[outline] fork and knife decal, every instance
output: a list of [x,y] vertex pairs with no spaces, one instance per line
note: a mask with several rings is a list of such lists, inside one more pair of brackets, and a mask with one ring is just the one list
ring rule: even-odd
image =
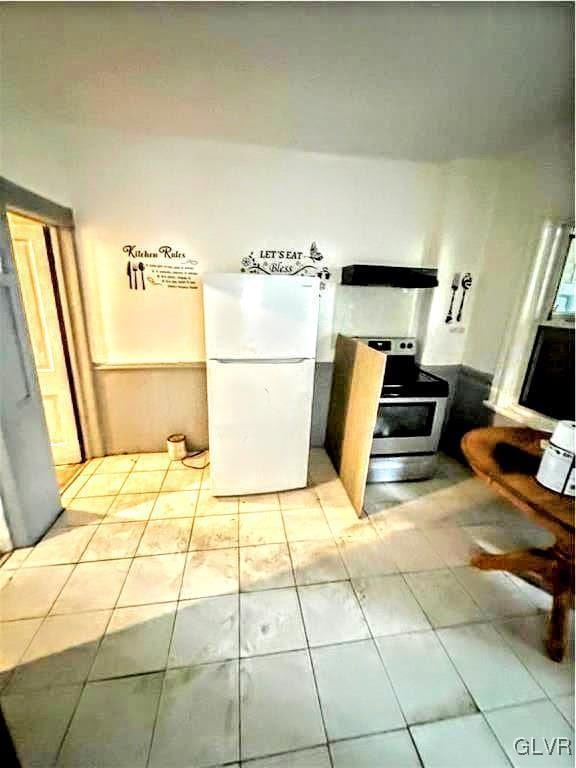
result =
[[129,284],[129,288],[137,291],[139,287],[138,282],[138,278],[140,275],[140,281],[141,289],[146,290],[144,275],[145,266],[143,262],[134,263],[127,261],[126,273],[128,277]]
[[[451,324],[454,320],[458,323],[460,323],[462,319],[464,304],[467,292],[470,290],[473,281],[470,273],[467,272],[461,277],[460,273],[455,273],[452,280],[451,289],[451,297],[448,312],[445,321],[446,324]],[[458,312],[454,319],[454,304],[456,297],[456,295],[460,287],[462,288],[462,294]]]

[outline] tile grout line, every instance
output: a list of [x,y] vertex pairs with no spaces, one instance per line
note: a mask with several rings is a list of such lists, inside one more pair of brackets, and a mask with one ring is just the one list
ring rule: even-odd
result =
[[175,627],[178,616],[179,599],[175,603],[174,613],[169,641],[167,647],[166,658],[164,668],[156,672],[156,674],[161,674],[162,678],[155,711],[154,719],[151,730],[150,735],[145,766],[149,767],[152,755],[152,749],[155,737],[166,685],[166,680],[168,669],[169,657],[172,644]]
[[[242,660],[249,657],[242,657],[242,615],[241,596],[242,592],[241,588],[240,527],[241,516],[240,509],[241,502],[239,496],[237,501],[238,519],[238,544],[237,548],[238,566],[238,634],[238,741],[238,760],[240,765],[242,761],[242,704],[243,700],[242,689]],[[285,529],[280,507],[280,500],[278,496],[278,508],[269,510],[272,512],[279,512],[282,523],[283,530]],[[285,542],[260,544],[250,546],[267,546],[283,544],[288,548],[286,537],[284,541]],[[249,512],[243,514],[255,514]]]
[[485,723],[501,750],[510,767],[510,768],[514,768],[514,766],[503,743],[494,729],[491,725],[490,722],[483,711],[480,711],[480,714],[484,723]]
[[[163,471],[164,473],[158,489],[157,491],[151,491],[157,495],[155,497],[153,507],[160,493],[167,474],[170,468],[170,464],[163,470],[146,470],[142,471],[142,474],[146,474],[148,472],[156,472]],[[123,495],[122,490],[130,477],[135,474],[139,474],[140,472],[136,470],[136,466],[137,462],[142,455],[142,453],[129,471],[123,484],[122,485],[120,490],[117,495]],[[147,493],[145,490],[141,493]],[[139,492],[135,492],[136,494]]]
[[[188,516],[181,516],[173,518],[168,517],[154,518],[152,516],[162,492],[163,491],[159,490],[154,501],[148,517],[145,526],[141,539],[140,539],[134,556],[137,557],[148,556],[146,555],[137,555],[143,537],[150,523],[169,520],[186,519],[191,518],[192,522],[188,539],[186,553],[188,553],[193,529],[195,524],[196,513],[199,497],[199,491],[194,490],[195,495],[194,508],[192,515]],[[158,554],[177,554],[181,552],[177,552],[157,553]],[[162,481],[161,487],[170,468],[169,466]]]
[[[124,557],[131,557],[128,555],[121,555],[116,558],[106,558],[101,561],[96,560],[92,561],[81,561],[84,562],[104,562],[116,559],[124,559]],[[150,522],[152,518],[150,517],[144,520],[143,519],[131,521],[137,523],[143,523],[146,527]],[[101,522],[94,524],[97,529],[102,525],[107,524],[105,518],[100,521]],[[428,571],[413,571],[407,572],[401,571],[402,575],[406,576],[406,573],[417,573],[430,572]],[[184,519],[180,517],[181,518],[158,518],[158,520]],[[330,543],[335,543],[338,547],[339,541],[334,539],[334,534],[332,534],[333,541]],[[118,494],[114,497],[112,497],[111,505],[113,504],[115,499],[122,494]],[[509,614],[509,615],[496,618],[505,618],[508,616],[514,616],[517,614]],[[313,539],[308,540],[310,543],[314,543],[317,540]],[[163,552],[158,553],[159,554],[172,554],[169,552]],[[135,557],[147,556],[145,555],[138,555],[136,552]],[[70,526],[70,528],[81,527],[83,526]],[[210,550],[215,549],[221,549],[219,548],[206,548]],[[261,546],[259,545],[243,545],[246,546]],[[112,524],[117,524],[117,521],[112,521]],[[466,592],[466,588],[462,585],[461,585],[465,592]],[[196,499],[196,503],[198,503],[198,496]],[[216,516],[205,516],[208,517],[218,517]],[[537,612],[537,607],[535,607],[535,612]],[[257,514],[266,514],[264,513],[254,513]],[[23,563],[20,567],[24,567]],[[471,597],[472,601],[475,598]],[[230,548],[228,547],[221,547],[224,548]],[[192,516],[191,519],[195,519]],[[345,567],[346,565],[345,561],[344,563]],[[348,570],[347,566],[345,570]],[[157,498],[159,495],[157,493]],[[126,522],[131,522],[130,520]],[[35,567],[40,567],[39,565]],[[96,534],[96,530],[94,534]],[[353,542],[353,540],[350,541]]]
[[[175,607],[169,641],[167,647],[166,659],[157,703],[153,725],[151,731],[145,767],[149,767],[152,756],[152,750],[165,691],[167,674],[169,669],[169,663],[174,634],[178,617],[185,574],[189,559],[189,548],[193,531],[195,524],[197,507],[199,499],[199,491],[195,497],[194,513],[188,539],[188,548],[185,554],[178,592],[175,603]],[[203,469],[200,481],[201,488],[204,470]]]
[[[60,497],[65,494],[68,488],[73,484],[75,480],[79,479],[80,477],[88,467],[88,462],[80,462],[77,470],[65,484],[63,487],[58,487]],[[87,477],[91,476],[88,472]],[[55,465],[55,469],[56,467],[59,465]]]
[[121,593],[131,568],[131,565],[127,570],[123,581],[113,606],[110,610],[108,620],[98,641],[96,649],[89,669],[86,678],[81,685],[81,689],[77,700],[56,751],[55,764],[58,762],[66,739],[70,731],[70,729],[89,681],[91,672],[94,666],[108,628],[113,616]]
[[[537,686],[543,692],[545,696],[551,699],[551,697],[546,690],[540,683],[538,679],[534,676],[524,661],[519,655],[512,644],[498,628],[495,624],[505,621],[509,621],[527,618],[532,618],[536,615],[533,614],[529,616],[520,616],[494,619],[489,622],[490,626],[495,630],[501,640],[514,656],[526,670]],[[561,663],[557,665],[561,668]]]
[[[421,600],[419,599],[417,594],[410,584],[409,580],[401,573],[404,582],[408,590],[418,605],[428,621],[432,630],[442,629],[446,629],[451,627],[482,623],[486,623],[487,619],[482,608],[463,587],[457,579],[457,584],[462,588],[464,592],[472,601],[479,610],[482,615],[482,618],[477,620],[459,622],[455,624],[441,625],[436,626],[433,621],[431,616]],[[429,571],[429,573],[434,573],[441,569],[436,569],[433,571]]]
[[[329,742],[325,716],[322,705],[317,677],[313,661],[307,629],[305,621],[298,586],[294,587],[299,609],[300,617],[306,642],[306,650],[311,670],[323,729],[330,767],[334,768],[334,764],[331,751],[328,746]],[[294,583],[296,586],[296,576],[293,563],[292,556],[288,540],[284,517],[281,515],[285,534]]]
[[[351,580],[351,588],[367,628],[369,633],[371,642],[377,654],[387,679],[403,721],[405,724],[405,729],[409,731],[409,725],[398,695],[390,675],[382,657],[380,651],[376,638],[355,588],[353,580]],[[419,757],[423,763],[418,750],[416,750]]]
[[[62,495],[66,494],[71,487],[84,476],[84,471],[81,471],[71,482],[67,488],[63,492],[59,494],[62,502]],[[86,483],[93,475],[93,473],[89,473],[91,474],[86,474],[84,481],[80,483],[78,488],[76,492],[72,494],[72,499],[76,498],[77,494],[82,490]]]
[[[495,619],[492,619],[490,623],[498,621],[510,619],[512,616],[504,616],[500,617],[496,617]],[[290,543],[286,538],[285,543],[289,552],[292,565],[293,570],[293,560],[292,562]],[[89,562],[108,562],[108,561],[112,562],[116,559],[126,559],[124,558],[115,558],[113,559],[107,559],[103,561],[86,561]],[[221,549],[229,549],[229,547],[209,548],[208,551],[218,551]],[[106,523],[102,520],[96,525],[96,530],[102,525]],[[177,601],[177,605],[180,601],[180,595],[182,587],[182,581],[181,583],[179,593],[179,597]],[[238,559],[240,556],[240,550],[241,548],[238,541],[237,551],[238,549]],[[199,495],[197,493],[195,512],[197,507],[199,499]],[[412,573],[410,572],[401,572],[404,578],[404,581],[407,581],[405,577],[406,577],[406,573]],[[135,554],[130,558],[133,562],[136,559],[137,555]],[[67,580],[60,590],[59,595],[62,591],[66,585],[68,580]],[[546,699],[551,701],[551,697],[545,692]],[[145,529],[150,521],[150,516],[145,523]],[[512,647],[509,648],[513,653],[516,657],[517,655]],[[374,529],[374,520],[369,520],[369,521]],[[465,592],[468,593],[464,585],[460,585]],[[481,623],[489,623],[485,619],[481,619]],[[510,645],[511,644],[502,637],[506,645]],[[414,596],[418,604],[420,603],[415,593]],[[42,619],[41,626],[43,622],[48,616],[44,616]],[[240,602],[240,590],[238,590],[238,599]],[[156,499],[154,503],[156,503],[158,497],[161,492],[158,492]],[[303,622],[303,616],[302,614],[301,605],[300,607],[301,617]],[[465,626],[470,624],[473,622],[467,622],[463,624]],[[408,583],[408,587],[411,593],[413,591]],[[335,535],[332,530],[332,538],[335,539]],[[321,507],[324,513],[326,518],[326,513],[323,507]],[[344,564],[344,565],[348,573],[348,569],[345,562]],[[445,649],[444,649],[450,660],[452,661],[450,656],[447,653]],[[518,657],[523,666],[525,666],[522,660]],[[317,540],[312,539],[308,541],[315,542]],[[72,564],[75,566],[79,564],[79,562]],[[432,631],[436,632],[436,628],[432,628]],[[308,643],[309,656],[310,654],[310,648]],[[474,598],[470,595],[471,599],[475,602]],[[339,579],[338,581],[347,581],[345,580]],[[192,535],[192,527],[191,529],[190,536]],[[171,553],[160,553],[163,554],[173,554]],[[196,515],[194,515],[192,519],[195,519]],[[305,626],[304,622],[303,623],[304,629],[305,631]],[[533,601],[529,600],[527,601],[531,603]],[[314,672],[313,663],[312,665],[313,672]],[[320,708],[322,712],[321,704],[320,702]],[[73,568],[72,573],[74,572],[75,568]],[[171,601],[162,601],[165,602],[173,602]],[[297,595],[298,593],[298,589],[296,589]],[[239,623],[239,631],[240,629],[240,621]],[[258,545],[250,545],[253,546],[260,546]],[[58,599],[58,595],[55,599],[56,600]],[[241,660],[239,657],[239,664]],[[362,738],[361,737],[353,737],[356,738]],[[95,535],[96,531],[92,534]],[[447,567],[451,570],[450,566]],[[325,582],[318,582],[321,583],[327,583]],[[294,751],[300,751],[298,750],[291,750]],[[118,496],[123,494],[117,494]],[[329,521],[328,523],[329,527],[330,527]],[[535,606],[535,612],[537,609]],[[240,608],[239,610],[239,616],[240,614]],[[525,616],[522,613],[521,616]],[[172,629],[174,630],[174,624]],[[370,631],[371,635],[372,635],[371,629]],[[404,634],[403,632],[398,634]],[[393,684],[392,686],[393,690],[394,690]],[[485,714],[482,711],[481,714]],[[562,715],[561,711],[559,715]],[[216,515],[212,517],[217,517]],[[365,578],[370,578],[369,576]],[[274,589],[273,587],[269,589]],[[457,626],[462,626],[461,624]],[[318,695],[318,700],[320,700]],[[552,703],[554,707],[554,703],[552,702]],[[555,712],[557,709],[555,707]],[[193,528],[194,521],[192,526]],[[189,551],[186,553],[189,554]],[[374,640],[374,637],[371,638]],[[88,546],[88,542],[87,544],[86,546]],[[368,622],[367,625],[369,627]],[[563,719],[565,719],[563,715]],[[351,579],[348,580],[351,581]],[[173,518],[168,518],[171,519]],[[175,554],[177,553],[172,553]],[[238,567],[239,569],[239,564]],[[259,591],[261,590],[256,590]],[[534,614],[529,614],[532,615]],[[480,622],[475,622],[478,623]],[[429,631],[431,630],[426,630]],[[104,633],[103,636],[104,638]],[[101,639],[102,642],[102,637]],[[171,645],[171,640],[170,643]],[[537,699],[540,700],[542,699]],[[317,693],[318,694],[318,690]]]
[[[255,549],[260,547],[279,546],[284,545],[289,547],[290,542],[278,542],[269,544],[261,544],[238,547],[231,546],[184,551],[161,552],[150,555],[120,555],[116,557],[97,560],[90,560],[68,563],[57,563],[26,568],[25,571],[31,572],[40,568],[48,568],[72,565],[74,571],[76,566],[100,563],[112,563],[124,560],[139,560],[152,557],[161,557],[173,555],[187,555],[197,552],[219,552],[232,549]],[[451,624],[443,624],[436,627],[432,626],[421,630],[410,630],[406,632],[396,632],[389,635],[378,635],[378,637],[389,637],[433,630],[446,630],[468,626],[485,625],[540,617],[542,613],[534,612],[529,614],[521,613],[508,614],[497,617],[491,617],[484,615],[480,618]],[[412,572],[395,572],[361,576],[356,576],[334,579],[325,579],[303,583],[296,582],[296,586],[303,587],[352,582],[362,580],[383,579],[401,576],[411,575]],[[0,622],[5,624],[44,617],[40,614],[13,619],[7,619]],[[273,587],[245,590],[247,593],[275,591],[288,588],[287,586]],[[156,600],[151,603],[135,603],[125,607],[159,603],[175,602],[172,600]],[[291,544],[316,544],[321,542],[317,540],[298,541]],[[99,609],[89,608],[68,613],[84,613]],[[418,574],[433,573],[437,571],[419,571]],[[216,597],[231,593],[220,593]]]
[[[569,720],[567,715],[559,708],[554,699],[549,696],[548,698],[559,714],[561,715],[572,731],[574,731],[574,724]],[[574,698],[574,693],[568,693],[564,694],[559,694],[555,696],[555,698],[566,697],[570,697]],[[572,711],[574,711],[574,701],[572,704]]]
[[[275,762],[276,758],[301,754],[305,752],[321,749],[325,749],[329,754],[329,747],[328,743],[317,743],[307,747],[299,747],[278,752],[268,753],[261,756],[251,757],[241,762],[241,768],[248,768],[264,760],[267,762],[271,760]],[[205,768],[225,768],[229,766],[231,768],[235,767],[237,763],[228,762],[224,764],[211,764]],[[290,766],[285,767],[290,768]],[[308,766],[303,767],[308,768]]]
[[[238,661],[238,656],[230,656],[222,659],[203,661],[190,664],[179,664],[168,668],[164,666],[140,672],[132,672],[96,678],[87,682],[92,683],[139,677],[173,670],[208,667]],[[529,700],[496,706],[492,706],[483,710],[479,709],[464,714],[447,716],[434,719],[418,721],[412,724],[406,723],[409,727],[476,715],[483,713],[497,712],[522,707],[528,704],[540,702],[553,702],[551,697],[543,693],[543,695]],[[256,654],[239,658],[242,660],[269,658],[306,651],[306,647],[301,647],[288,650],[282,650]],[[358,645],[369,642],[372,638],[364,638],[351,641],[343,641],[315,646],[311,650],[318,650],[343,646]],[[24,689],[16,694],[46,690],[53,688],[74,687],[82,684],[65,682]],[[364,737],[372,734],[368,733],[332,740],[339,741]],[[109,609],[100,609],[92,613],[101,613]],[[175,600],[170,603],[163,603],[158,605],[177,604]],[[389,730],[405,730],[404,726]],[[380,636],[374,638],[376,640],[389,638]],[[572,693],[567,693],[560,696],[572,696]],[[124,610],[123,606],[113,610]],[[14,694],[2,694],[8,696]],[[202,600],[207,598],[198,598]]]
[[[60,596],[71,579],[73,574],[80,562],[80,560],[76,561],[78,562],[70,563],[54,564],[57,565],[73,565],[67,578],[51,603],[46,614],[41,617],[41,622],[34,636],[36,636],[48,618],[53,615],[52,611]],[[85,546],[85,547],[80,556],[81,558],[85,550],[97,531],[95,530]],[[13,669],[10,674],[9,682],[11,682],[12,677],[19,665],[18,663]],[[32,641],[32,639],[26,648],[27,651]],[[46,566],[40,566],[35,567],[51,567],[50,565]],[[7,689],[7,684],[3,690]],[[37,617],[29,617],[33,619]],[[11,621],[19,621],[17,619]],[[21,659],[22,659],[24,655],[23,653]]]
[[[452,665],[477,708],[479,713],[483,714],[484,710],[470,690],[444,642],[439,632],[435,630],[436,636]],[[508,649],[512,655],[520,664],[535,684],[538,689],[542,692],[543,697],[548,697],[546,693],[521,659],[516,654],[511,647],[493,626],[491,621],[487,622],[482,622],[482,624],[492,627],[499,637],[501,641]],[[468,626],[474,626],[474,622],[467,624],[463,624],[453,627],[443,627],[442,630],[459,629]],[[502,705],[501,707],[491,708],[492,709],[502,709],[515,705]],[[519,702],[518,705],[520,705],[528,702]],[[540,698],[531,700],[540,700]]]
[[[418,723],[412,724],[409,723],[401,703],[393,681],[381,653],[377,640],[379,636],[374,635],[371,627],[361,602],[357,594],[353,581],[351,579],[351,586],[367,627],[370,634],[371,640],[382,665],[400,712],[406,727],[398,730],[407,731],[416,754],[421,765],[425,765],[423,757],[419,751],[411,730],[414,725],[418,725]],[[411,633],[399,633],[395,635],[381,636],[384,637],[393,637]],[[429,629],[421,630],[422,633],[432,631],[436,634],[433,627]],[[471,697],[472,702],[476,705],[475,698]]]
[[413,747],[418,760],[420,764],[424,768],[426,768],[423,757],[420,753],[412,731],[412,727],[406,722],[406,730],[411,743]]
[[[151,508],[150,513],[146,521],[133,554],[131,558],[131,562],[122,585],[120,589],[106,629],[102,637],[93,661],[88,678],[96,663],[97,656],[105,636],[110,622],[118,605],[120,598],[136,557],[137,552],[145,532],[153,510],[159,495],[160,491],[158,491]],[[147,766],[150,759],[153,740],[165,683],[166,671],[165,667],[156,706],[153,726],[151,730],[146,763]],[[175,624],[178,601],[176,601],[176,608],[175,608],[170,639],[167,650],[166,667],[168,662],[168,656],[170,649]],[[161,488],[169,468],[165,470],[160,488]],[[60,748],[61,751],[64,741]],[[70,727],[72,721],[70,721],[69,726]],[[58,756],[60,755],[60,750]]]
[[[438,628],[433,626],[431,620],[416,596],[406,579],[403,579],[407,587],[424,613],[430,624],[430,629],[422,630],[419,632],[432,632],[442,649],[457,677],[461,682],[471,701],[476,708],[476,713],[481,712],[480,708],[476,700],[456,666],[454,661],[442,642],[438,634],[438,629],[444,629],[452,627],[442,627]],[[376,641],[375,643],[378,653],[385,667],[386,667],[384,660],[380,651],[379,645]],[[470,622],[452,626],[470,626],[470,624],[481,623],[479,622]],[[413,633],[399,633],[395,635],[382,636],[385,637],[397,637],[403,634],[415,634]],[[412,727],[406,719],[408,730]],[[394,689],[394,685],[389,675],[391,685]],[[421,723],[416,723],[412,725],[418,725]],[[444,718],[448,720],[452,718]]]
[[[493,626],[494,621],[479,620],[474,622],[465,622],[453,625],[443,626],[435,628],[430,626],[422,629],[412,629],[408,631],[382,635],[373,635],[377,639],[385,639],[410,635],[417,635],[432,631],[434,632],[480,626]],[[243,594],[252,594],[260,592],[272,592],[295,588],[300,589],[308,587],[320,587],[330,584],[340,584],[351,583],[352,579],[342,579],[328,582],[316,582],[308,584],[301,584],[279,587],[274,587],[258,590],[247,590]],[[183,598],[179,600],[156,600],[152,602],[134,603],[119,606],[119,608],[136,608],[148,605],[162,605],[177,602],[188,601],[193,602],[215,597],[223,597],[231,594],[229,591],[212,595],[189,598]],[[0,625],[45,618],[52,616],[63,616],[80,615],[97,611],[110,610],[106,608],[92,608],[88,609],[54,614],[50,613],[45,616],[34,616],[0,622]],[[359,640],[346,640],[320,644],[312,648],[345,644]],[[505,620],[512,620],[525,617],[521,616]],[[257,655],[271,655],[275,652]],[[569,692],[557,695],[569,695]],[[517,657],[525,667],[521,658]],[[507,646],[509,643],[503,638]],[[187,553],[174,553],[178,555]],[[121,558],[129,560],[134,558]],[[551,697],[546,692],[546,696]]]
[[[417,749],[409,727],[404,728],[395,728],[384,731],[377,731],[357,736],[346,737],[333,740],[328,746],[335,744],[339,744],[353,742],[368,738],[380,736],[384,736],[395,733],[407,733],[415,749],[415,753],[419,763],[419,767],[424,766]],[[393,765],[391,768],[395,768]],[[353,768],[349,766],[348,768]]]
[[[130,565],[127,570],[113,607],[110,609],[110,613],[108,619],[98,642],[96,650],[86,678],[82,683],[79,695],[59,744],[56,752],[55,763],[59,760],[60,755],[74,719],[87,686],[98,655],[119,600],[127,579],[132,567],[134,556],[132,556]],[[68,578],[59,593],[56,599],[50,608],[49,615],[56,601],[62,592],[75,570],[75,566],[72,570]],[[82,557],[88,545],[96,533],[95,530],[81,556]],[[117,493],[109,508],[114,504],[114,500],[121,494]],[[141,535],[142,536],[145,529],[145,526]],[[101,520],[100,525],[103,525]],[[81,561],[80,559],[76,565]]]
[[496,713],[513,709],[517,709],[531,704],[547,702],[552,703],[549,697],[545,694],[536,698],[532,698],[526,701],[516,702],[512,704],[508,704],[496,706],[492,706],[483,710],[479,710],[480,714],[492,713]]
[[[38,626],[28,642],[23,649],[14,666],[9,670],[7,670],[7,677],[4,683],[0,682],[0,700],[3,696],[11,694],[5,692],[9,690],[14,675],[29,648],[39,632],[49,614],[45,617],[41,617]],[[23,619],[26,620],[34,620],[34,618],[30,619]]]
[[[447,566],[457,582],[461,587],[479,607],[484,612],[486,611],[480,604],[471,591],[461,579],[456,572],[459,569],[467,568],[474,569],[474,572],[478,572],[468,561],[467,565]],[[505,583],[509,582],[510,586],[512,587],[511,591],[516,597],[516,593],[527,603],[532,606],[535,612],[539,610],[529,597],[523,593],[521,589],[511,580],[506,572],[502,571],[479,571],[481,573],[486,573],[490,574],[494,573],[505,576]],[[497,617],[488,617],[491,618],[499,618]]]

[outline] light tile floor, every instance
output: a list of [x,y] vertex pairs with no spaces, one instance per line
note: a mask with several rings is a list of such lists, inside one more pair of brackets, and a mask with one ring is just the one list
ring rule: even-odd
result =
[[365,517],[358,520],[324,452],[313,450],[308,490],[228,499],[211,497],[208,470],[184,469],[160,453],[91,460],[62,496],[66,509],[39,545],[13,553],[0,570],[0,686],[2,707],[24,766],[187,767],[244,766],[255,768],[491,768],[529,765],[568,766],[572,760],[567,753],[526,757],[514,751],[514,739],[528,739],[541,751],[572,737],[574,650],[561,665],[549,661],[542,648],[550,596],[505,573],[480,573],[467,566],[471,550],[478,545],[492,551],[547,542],[547,535],[527,522],[456,463],[442,456],[438,475],[429,481],[368,486]]

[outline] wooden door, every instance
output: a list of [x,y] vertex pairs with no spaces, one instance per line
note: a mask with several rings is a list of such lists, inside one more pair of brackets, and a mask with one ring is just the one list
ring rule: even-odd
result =
[[34,357],[53,458],[55,465],[78,463],[82,460],[64,348],[43,224],[9,213],[8,218],[18,279]]

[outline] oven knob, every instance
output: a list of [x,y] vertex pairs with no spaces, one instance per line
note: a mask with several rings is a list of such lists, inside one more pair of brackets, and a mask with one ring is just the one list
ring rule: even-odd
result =
[[403,349],[406,347],[406,344],[403,342],[400,343],[400,348]]
[[413,343],[409,343],[408,342],[407,346],[410,350],[413,346]]

